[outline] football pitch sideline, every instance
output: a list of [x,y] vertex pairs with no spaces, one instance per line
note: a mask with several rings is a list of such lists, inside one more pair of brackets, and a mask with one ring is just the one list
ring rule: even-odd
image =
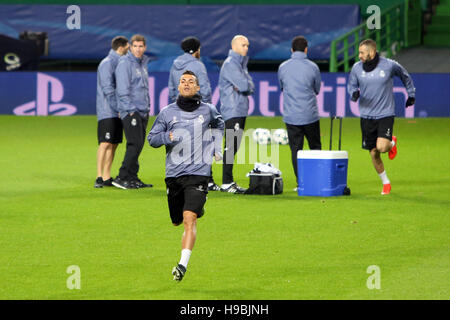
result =
[[[348,180],[352,195],[336,197],[299,197],[293,190],[296,185],[288,145],[279,145],[278,167],[283,173],[284,193],[276,196],[240,195],[209,191],[205,215],[198,221],[197,239],[185,278],[180,284],[172,280],[171,269],[179,261],[182,227],[173,227],[169,217],[164,179],[165,148],[153,149],[147,143],[140,157],[140,177],[144,182],[154,184],[154,188],[127,190],[93,187],[96,176],[97,124],[95,116],[49,117],[0,116],[1,153],[0,196],[0,299],[132,299],[255,300],[348,299],[450,299],[450,118],[395,118],[394,133],[398,138],[398,156],[390,161],[385,153],[382,157],[393,189],[390,195],[380,196],[382,184],[373,167],[368,152],[362,149],[359,118],[346,118],[343,122],[342,149],[349,153]],[[285,128],[281,118],[248,117],[246,128]],[[244,175],[253,168],[253,162],[235,165],[234,175],[238,184],[247,188],[249,179]],[[327,151],[329,144],[329,118],[321,120],[322,146]],[[125,143],[118,147],[112,170],[115,177],[123,159]],[[220,185],[222,172],[221,164],[213,164],[214,179]],[[334,150],[337,145],[337,128],[334,128]],[[73,269],[79,278],[73,282]],[[147,132],[154,121],[151,117]]]

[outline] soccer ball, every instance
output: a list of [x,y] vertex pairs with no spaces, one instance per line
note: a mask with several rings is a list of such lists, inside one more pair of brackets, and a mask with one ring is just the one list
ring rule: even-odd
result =
[[284,145],[288,144],[289,140],[288,139],[288,135],[286,130],[284,129],[276,129],[273,133],[272,138],[274,142],[279,144]]
[[258,128],[253,131],[253,138],[258,144],[265,145],[270,143],[271,141],[271,135],[269,130],[268,129]]

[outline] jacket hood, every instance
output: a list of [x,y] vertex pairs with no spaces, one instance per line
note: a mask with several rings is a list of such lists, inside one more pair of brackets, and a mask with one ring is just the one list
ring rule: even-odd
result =
[[176,70],[181,70],[185,69],[186,65],[191,62],[196,60],[198,60],[191,55],[192,54],[186,53],[180,56],[175,59],[173,64]]
[[114,59],[119,59],[120,57],[120,55],[112,49],[111,48],[108,54],[108,56]]

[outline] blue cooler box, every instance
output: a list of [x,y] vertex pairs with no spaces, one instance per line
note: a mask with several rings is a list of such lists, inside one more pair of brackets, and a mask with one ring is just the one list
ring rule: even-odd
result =
[[297,153],[298,175],[298,196],[338,196],[342,196],[347,185],[348,155],[347,151],[333,151],[311,150],[302,150]]

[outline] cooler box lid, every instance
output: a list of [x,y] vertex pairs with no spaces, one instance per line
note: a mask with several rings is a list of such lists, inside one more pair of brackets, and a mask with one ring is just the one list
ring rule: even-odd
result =
[[315,150],[299,150],[297,154],[297,158],[300,159],[348,159],[348,152],[346,151],[335,151]]

